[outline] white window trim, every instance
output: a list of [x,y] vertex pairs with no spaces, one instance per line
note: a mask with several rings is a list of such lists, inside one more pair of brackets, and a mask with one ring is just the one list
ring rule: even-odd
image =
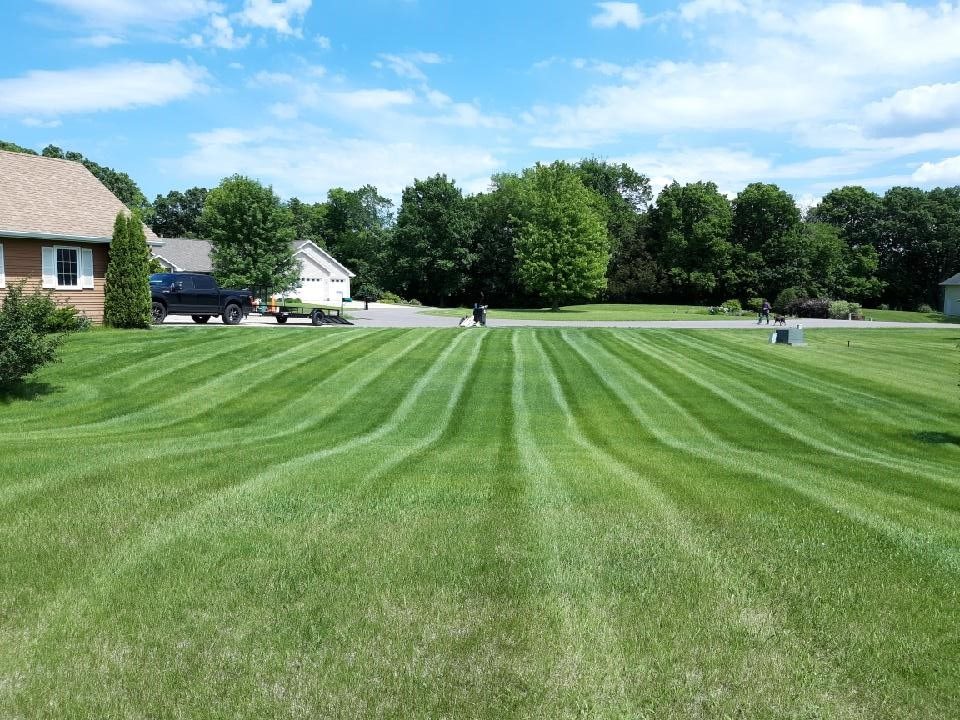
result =
[[0,243],[0,288],[6,288],[5,277],[5,266],[4,247],[2,243]]
[[[59,290],[81,290],[83,285],[82,280],[82,269],[81,248],[73,246],[54,246],[54,275],[56,278],[56,284],[54,289]],[[59,282],[59,273],[57,267],[57,250],[70,250],[76,252],[77,264],[77,284],[73,285],[61,285]]]

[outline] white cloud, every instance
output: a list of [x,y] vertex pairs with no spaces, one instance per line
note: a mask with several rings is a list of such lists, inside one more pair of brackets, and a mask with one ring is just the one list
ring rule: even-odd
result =
[[314,41],[321,49],[328,50],[331,48],[331,41],[329,37],[321,35],[316,35]]
[[29,127],[48,128],[55,128],[61,126],[62,122],[58,119],[44,120],[32,117],[27,117],[22,119],[22,124]]
[[925,162],[911,175],[914,181],[924,184],[936,184],[953,185],[960,184],[960,155],[937,162]]
[[206,91],[207,72],[203,68],[174,61],[167,63],[126,63],[60,71],[33,70],[18,78],[0,79],[0,115],[14,116],[19,115],[47,117],[54,115],[128,109],[139,107],[160,105]]
[[222,3],[209,0],[98,0],[41,0],[47,4],[55,6],[75,14],[88,25],[113,28],[133,26],[146,26],[158,24],[172,25],[188,20],[205,17],[212,13],[223,12],[224,7]]
[[602,2],[595,5],[600,8],[601,12],[591,18],[591,26],[599,28],[613,28],[620,25],[633,29],[639,28],[643,22],[643,16],[639,8],[638,4],[626,2]]
[[105,48],[126,43],[126,40],[118,36],[103,33],[81,38],[77,42],[82,45],[100,48]]
[[301,22],[312,4],[312,0],[280,0],[276,2],[272,0],[245,0],[244,8],[238,15],[240,22],[245,25],[267,29],[271,29],[282,35],[302,36],[302,29],[295,24]]
[[612,160],[617,163],[624,162],[651,177],[651,186],[656,194],[664,187],[674,181],[682,184],[708,180],[716,183],[721,192],[729,195],[738,192],[747,184],[768,176],[773,165],[769,160],[755,156],[752,152],[719,148],[684,148],[680,149],[659,149],[655,152],[635,154]]
[[291,120],[297,118],[299,113],[297,106],[290,103],[275,103],[269,107],[270,114],[281,120]]
[[901,90],[889,97],[868,105],[865,109],[866,122],[875,135],[897,135],[908,134],[918,131],[957,126],[960,122],[960,83],[927,85]]
[[696,21],[713,14],[735,14],[745,12],[746,8],[739,0],[692,0],[681,5],[679,11],[681,18],[686,21]]
[[195,146],[189,154],[172,163],[176,172],[182,173],[185,181],[214,183],[226,175],[240,172],[270,184],[283,197],[297,196],[306,201],[322,200],[330,187],[357,187],[371,182],[384,195],[398,199],[402,190],[416,178],[424,178],[442,172],[455,179],[461,186],[472,190],[485,188],[492,173],[502,168],[502,163],[486,149],[468,144],[449,144],[441,142],[392,141],[340,136],[311,125],[303,124],[283,131],[270,127],[247,130],[224,128],[191,136]]
[[360,90],[320,93],[321,103],[331,102],[333,108],[350,111],[376,111],[399,105],[413,105],[416,96],[410,91],[402,91],[381,89]]
[[442,58],[434,53],[417,52],[404,55],[396,55],[383,53],[378,55],[380,59],[372,63],[373,67],[381,68],[386,67],[395,73],[398,77],[415,80],[426,81],[426,76],[420,68],[420,64],[438,64],[442,62]]
[[250,35],[240,36],[236,36],[230,21],[228,18],[220,15],[213,15],[210,19],[210,24],[207,33],[208,40],[212,46],[224,49],[240,49],[244,47],[250,42]]
[[295,78],[291,75],[287,73],[283,73],[264,71],[260,71],[253,76],[248,83],[249,86],[259,88],[264,87],[269,88],[273,88],[280,85],[289,85],[295,83]]

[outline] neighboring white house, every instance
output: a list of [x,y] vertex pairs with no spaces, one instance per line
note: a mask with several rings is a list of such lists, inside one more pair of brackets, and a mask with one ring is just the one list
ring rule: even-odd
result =
[[951,316],[960,316],[960,273],[959,273],[939,284],[944,288],[944,295],[943,314]]
[[[342,299],[351,297],[351,279],[356,276],[327,252],[311,241],[298,241],[292,244],[294,256],[301,264],[299,286],[286,294],[308,304],[340,304]],[[165,267],[173,271],[212,273],[210,258],[211,245],[208,241],[184,238],[162,238],[163,247],[154,248],[153,253]]]
[[345,298],[351,298],[350,280],[356,275],[345,267],[322,248],[310,241],[299,241],[294,244],[294,255],[301,263],[300,287],[290,292],[306,304],[338,304]]

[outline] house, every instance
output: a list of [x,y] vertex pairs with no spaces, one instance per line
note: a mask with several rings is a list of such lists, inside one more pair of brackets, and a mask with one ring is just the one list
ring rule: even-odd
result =
[[[339,304],[342,299],[351,297],[350,281],[356,275],[341,264],[325,250],[311,241],[295,241],[292,247],[295,258],[300,261],[301,269],[298,287],[287,293],[308,304]],[[167,268],[172,271],[201,272],[212,272],[210,257],[211,244],[207,241],[184,238],[162,238],[162,247],[153,248],[153,255]]]
[[210,256],[211,245],[208,241],[189,238],[161,238],[162,246],[153,248],[153,254],[168,271],[175,272],[212,273],[212,264]]
[[340,304],[343,299],[351,297],[350,281],[356,275],[341,264],[330,254],[311,241],[299,241],[294,243],[294,256],[301,261],[301,274],[299,287],[292,292],[302,301],[309,304],[322,304],[327,303]]
[[[4,297],[11,284],[23,281],[28,292],[40,289],[48,290],[57,304],[75,306],[95,323],[103,320],[104,287],[109,247],[117,214],[128,209],[88,169],[77,162],[0,150],[0,298]],[[156,243],[158,238],[146,227],[147,243]]]
[[950,316],[960,316],[960,272],[940,284],[944,291],[943,314]]

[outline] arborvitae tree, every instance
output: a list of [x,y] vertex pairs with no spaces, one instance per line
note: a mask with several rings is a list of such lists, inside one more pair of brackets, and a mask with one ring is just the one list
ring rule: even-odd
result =
[[151,294],[149,285],[150,255],[139,214],[128,217],[121,211],[116,218],[110,250],[110,261],[106,273],[104,307],[104,318],[107,325],[119,328],[144,328],[149,326],[151,315]]

